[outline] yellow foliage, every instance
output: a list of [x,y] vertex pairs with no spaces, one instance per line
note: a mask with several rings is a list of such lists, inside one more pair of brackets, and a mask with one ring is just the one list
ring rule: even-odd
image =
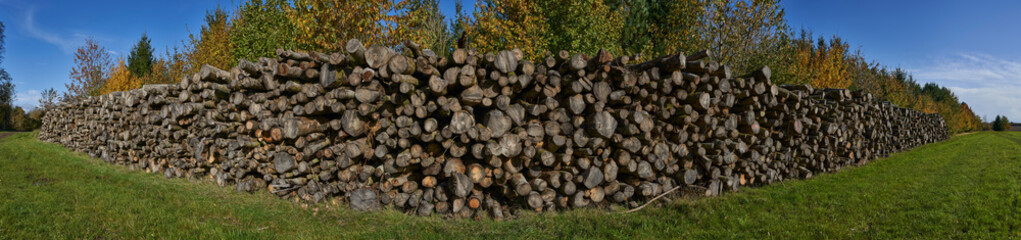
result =
[[466,30],[466,35],[472,38],[468,47],[475,48],[482,52],[494,52],[517,47],[522,49],[526,59],[536,59],[546,51],[549,43],[542,37],[547,31],[544,17],[539,9],[538,1],[531,0],[495,0],[488,3],[478,3],[474,15],[474,20]]
[[177,83],[187,75],[186,72],[188,63],[184,61],[178,61],[163,59],[158,59],[153,62],[152,70],[148,76],[142,76],[144,84],[160,84]]
[[616,53],[622,52],[621,37],[625,16],[621,6],[613,6],[602,0],[551,0],[547,1],[527,0],[491,0],[478,3],[472,21],[464,24],[468,26],[465,31],[469,41],[467,47],[477,49],[481,52],[493,52],[516,48],[521,49],[526,59],[537,60],[545,56],[545,52],[565,50],[574,53],[594,53],[601,49]]
[[199,36],[190,35],[191,49],[186,54],[188,59],[191,63],[191,69],[199,69],[202,65],[207,64],[222,69],[229,69],[234,59],[230,46],[230,38],[229,34],[230,28],[226,14],[222,9],[218,9],[207,14],[206,19],[206,24],[200,32]]
[[191,64],[187,59],[189,52],[180,52],[175,46],[172,51],[168,48],[165,53],[166,57],[157,59],[153,62],[151,72],[146,76],[142,76],[144,84],[167,84],[178,83],[191,72]]
[[348,39],[357,38],[367,45],[380,44],[387,46],[397,46],[405,40],[418,40],[410,38],[415,34],[402,25],[409,22],[410,11],[400,11],[407,5],[407,1],[379,0],[295,0],[294,8],[288,11],[287,18],[296,28],[297,32],[295,41],[305,50],[331,52],[340,51]]
[[397,37],[412,41],[424,49],[430,49],[440,56],[444,56],[448,55],[455,36],[448,26],[447,18],[441,14],[438,2],[427,0],[417,0],[398,6],[403,8],[404,14],[398,16],[401,18],[398,28],[402,30]]
[[818,41],[816,46],[811,39],[800,39],[795,42],[796,48],[794,58],[797,66],[793,70],[795,75],[806,76],[810,80],[808,83],[817,88],[846,88],[850,87],[852,83],[852,79],[849,75],[846,61],[847,57],[847,45],[842,43],[839,38],[835,38],[827,45],[823,39]]
[[651,26],[649,32],[654,41],[660,43],[647,47],[652,51],[643,58],[638,59],[643,61],[653,57],[685,51],[691,52],[708,49],[708,44],[700,44],[699,38],[702,34],[694,34],[696,30],[695,26],[699,26],[704,25],[705,21],[699,21],[705,14],[705,8],[706,2],[698,0],[678,0],[676,1],[663,1],[668,13],[663,15],[664,19],[661,24],[655,24]]
[[144,84],[141,78],[133,76],[128,69],[123,59],[121,59],[117,65],[111,70],[111,75],[105,82],[100,91],[100,94],[108,94],[113,92],[124,91],[139,88]]

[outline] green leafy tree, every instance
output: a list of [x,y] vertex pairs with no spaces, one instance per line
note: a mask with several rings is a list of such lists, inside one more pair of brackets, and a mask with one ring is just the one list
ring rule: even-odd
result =
[[621,53],[620,42],[621,31],[624,27],[623,22],[624,17],[619,7],[612,4],[607,4],[602,0],[557,0],[555,1],[540,1],[539,7],[547,30],[544,34],[550,50],[556,51],[561,50],[591,54],[595,53],[602,49],[615,53]]
[[705,5],[704,12],[694,30],[698,38],[694,40],[694,46],[703,49],[709,49],[714,55],[716,60],[733,68],[738,72],[749,72],[764,65],[769,65],[774,69],[785,70],[791,61],[789,51],[789,32],[783,9],[777,0],[748,1],[744,0],[718,0]]
[[1010,120],[1005,116],[1004,115],[1001,119],[1001,125],[1000,127],[1001,131],[1009,131],[1011,128],[1010,124]]
[[151,45],[151,41],[144,32],[142,36],[139,40],[133,47],[127,60],[127,68],[132,75],[139,77],[147,76],[152,71],[154,60],[153,54],[154,50]]
[[415,13],[410,15],[408,27],[416,35],[417,43],[423,48],[427,48],[433,50],[438,56],[446,56],[452,51],[455,35],[447,25],[445,17],[439,10],[438,4],[436,0],[411,0],[407,7],[410,12]]
[[13,114],[13,103],[15,99],[14,93],[14,89],[15,85],[12,83],[10,78],[5,79],[0,79],[0,129],[11,129],[12,124],[11,121]]
[[[39,100],[39,106],[38,108],[43,114],[48,110],[53,108],[57,103],[58,101],[58,95],[54,88],[50,88],[45,90],[41,92],[41,97]],[[36,118],[41,120],[41,115],[40,118]]]
[[538,60],[547,51],[566,50],[572,52],[594,53],[601,49],[616,53],[620,53],[620,32],[623,26],[624,15],[619,11],[622,7],[618,4],[608,4],[604,1],[598,0],[571,1],[565,0],[544,1],[530,0],[486,0],[478,3],[472,20],[465,30],[468,37],[470,37],[468,47],[477,48],[484,52],[494,52],[507,49],[520,48],[527,59]]
[[41,125],[41,121],[37,118],[33,118],[32,115],[38,116],[38,114],[31,114],[27,113],[20,107],[14,107],[11,112],[11,124],[9,129],[17,131],[30,131],[37,128]]
[[231,21],[232,25],[229,33],[230,51],[237,59],[245,59],[254,61],[260,57],[275,57],[275,50],[279,48],[288,49],[297,49],[298,45],[294,39],[297,30],[287,17],[287,12],[293,10],[287,0],[248,0],[238,7]]
[[11,129],[11,117],[13,113],[13,109],[12,109],[14,98],[14,85],[10,76],[6,70],[2,67],[3,59],[3,54],[5,50],[5,25],[0,21],[0,129]]
[[700,20],[705,13],[704,8],[708,2],[701,0],[682,0],[670,1],[648,0],[627,0],[619,2],[619,6],[614,6],[616,2],[607,2],[612,9],[617,9],[624,14],[621,21],[628,27],[621,28],[619,45],[623,54],[640,54],[647,58],[685,51],[690,52],[702,50],[695,46],[697,35],[693,32],[701,24]]

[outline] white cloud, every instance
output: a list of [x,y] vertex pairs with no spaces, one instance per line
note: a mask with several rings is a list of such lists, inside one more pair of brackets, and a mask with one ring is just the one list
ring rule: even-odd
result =
[[29,90],[24,92],[16,92],[15,97],[14,105],[20,107],[26,111],[26,112],[31,110],[38,106],[39,100],[42,98],[40,90]]
[[1007,86],[1005,87],[981,87],[977,88],[947,87],[957,94],[960,99],[964,99],[975,112],[980,116],[984,116],[991,119],[997,115],[1002,115],[1006,116],[1014,122],[1021,122],[1021,109],[1018,105],[1021,101],[1021,87],[1017,86]]
[[29,7],[25,13],[25,19],[23,23],[25,31],[32,37],[54,45],[60,48],[64,53],[73,53],[79,44],[80,40],[79,34],[75,34],[71,37],[60,36],[60,34],[51,33],[37,26],[35,20],[35,13],[36,11],[34,7]]
[[921,67],[909,70],[919,82],[933,82],[946,87],[954,92],[960,100],[966,102],[977,115],[992,118],[997,115],[1004,115],[1016,122],[1021,120],[1021,61],[1004,59],[986,54],[976,53],[960,53],[954,55],[936,58]]

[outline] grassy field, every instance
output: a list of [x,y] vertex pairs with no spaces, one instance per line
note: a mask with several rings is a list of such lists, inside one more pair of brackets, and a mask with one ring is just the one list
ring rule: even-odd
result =
[[159,175],[133,171],[99,161],[52,144],[36,141],[32,133],[20,133],[0,140],[0,239],[105,238],[210,238],[254,238],[287,239],[295,238],[368,239],[393,238],[436,239],[463,236],[474,238],[712,238],[736,238],[740,239],[783,238],[811,239],[826,238],[914,238],[1021,239],[1021,133],[1000,133],[984,132],[956,137],[950,140],[925,146],[859,167],[802,181],[790,181],[714,198],[683,200],[629,214],[588,209],[551,214],[530,214],[512,220],[496,221],[446,220],[434,217],[410,217],[395,211],[357,213],[332,204],[304,207],[261,192],[253,194],[240,193],[200,180],[166,179]]

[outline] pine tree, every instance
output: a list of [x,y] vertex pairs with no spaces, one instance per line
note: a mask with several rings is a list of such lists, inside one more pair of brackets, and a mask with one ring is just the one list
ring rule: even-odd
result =
[[154,59],[153,54],[154,50],[151,46],[151,41],[144,32],[139,41],[133,48],[127,60],[128,60],[127,67],[131,74],[137,77],[145,76],[151,72]]
[[994,121],[993,122],[991,127],[993,131],[1002,131],[1002,119],[1000,115],[997,115]]

